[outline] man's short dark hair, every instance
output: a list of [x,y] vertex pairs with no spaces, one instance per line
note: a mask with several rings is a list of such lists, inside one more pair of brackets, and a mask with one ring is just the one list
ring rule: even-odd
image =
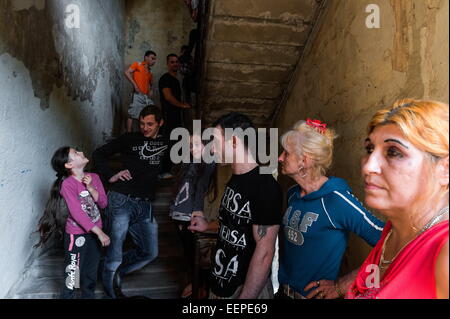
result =
[[[251,128],[255,129],[255,128],[250,118],[243,114],[238,112],[232,112],[222,116],[214,122],[212,126],[214,127],[219,126],[224,130],[227,128],[229,128],[233,129],[240,128],[244,131],[249,128]],[[248,140],[246,139],[245,138],[244,143],[245,147],[248,148]]]
[[157,106],[153,105],[146,105],[142,110],[139,115],[139,119],[144,118],[149,115],[154,115],[155,117],[156,122],[160,123],[159,122],[163,119],[162,111]]
[[154,51],[150,50],[148,50],[147,52],[146,50],[144,57],[148,57],[146,56],[152,55],[156,56],[156,53]]
[[176,54],[172,53],[168,55],[167,54],[166,62],[168,62],[171,57],[175,57],[178,58],[178,56]]

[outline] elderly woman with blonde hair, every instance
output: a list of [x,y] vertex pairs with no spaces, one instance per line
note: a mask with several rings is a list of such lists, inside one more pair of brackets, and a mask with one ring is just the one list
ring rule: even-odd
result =
[[381,238],[362,266],[355,281],[347,293],[347,298],[407,299],[411,298],[419,299],[449,298],[449,252],[448,248],[449,232],[448,214],[449,176],[449,105],[441,102],[405,99],[397,102],[391,107],[378,111],[371,120],[368,129],[368,136],[365,142],[366,154],[362,161],[362,172],[365,184],[365,201],[368,206],[378,210],[388,221]]
[[288,207],[283,219],[282,226],[283,231],[280,237],[280,265],[278,277],[281,286],[276,298],[333,298],[342,297],[356,277],[357,270],[337,280],[342,258],[346,248],[349,232],[353,232],[363,238],[369,245],[374,246],[380,238],[384,223],[373,216],[354,196],[351,189],[344,179],[325,175],[332,162],[335,132],[319,121],[309,119],[298,123],[282,137],[283,151],[279,158],[281,165],[281,172],[294,180],[296,185],[288,190]]

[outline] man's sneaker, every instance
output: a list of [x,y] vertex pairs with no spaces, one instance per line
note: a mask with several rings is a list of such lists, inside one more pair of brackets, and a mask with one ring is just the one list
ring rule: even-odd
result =
[[175,177],[170,173],[166,173],[168,172],[160,174],[157,176],[161,179],[169,179]]
[[126,298],[121,289],[122,283],[122,279],[120,273],[120,267],[116,272],[113,279],[113,288],[116,298],[121,299],[122,299]]
[[104,291],[105,293],[109,298],[116,299],[117,297],[114,290],[113,284],[114,278],[114,274],[116,273],[109,271],[103,271],[102,274],[102,279]]

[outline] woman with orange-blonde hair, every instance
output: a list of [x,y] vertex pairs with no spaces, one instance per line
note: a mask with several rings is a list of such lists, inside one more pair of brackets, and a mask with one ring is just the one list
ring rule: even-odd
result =
[[449,105],[441,102],[404,99],[395,103],[392,107],[378,111],[372,119],[368,127],[368,137],[365,141],[366,154],[362,161],[362,172],[364,179],[365,201],[368,206],[377,210],[388,219],[380,240],[362,266],[355,281],[347,292],[347,298],[407,299],[411,298],[429,299],[449,297],[449,252],[448,247],[449,231],[448,227],[449,155]]

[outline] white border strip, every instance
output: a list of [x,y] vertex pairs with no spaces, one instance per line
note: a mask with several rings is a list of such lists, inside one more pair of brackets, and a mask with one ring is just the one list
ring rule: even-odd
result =
[[325,212],[327,215],[330,222],[333,226],[336,230],[337,228],[332,221],[329,214],[328,213],[326,208],[324,202],[323,198],[321,198],[322,205],[325,211]]
[[337,191],[335,191],[333,192],[337,194],[341,197],[353,207],[361,214],[362,214],[364,218],[371,226],[377,230],[381,231],[384,229],[374,224],[367,216],[364,212],[348,199],[343,195]]

